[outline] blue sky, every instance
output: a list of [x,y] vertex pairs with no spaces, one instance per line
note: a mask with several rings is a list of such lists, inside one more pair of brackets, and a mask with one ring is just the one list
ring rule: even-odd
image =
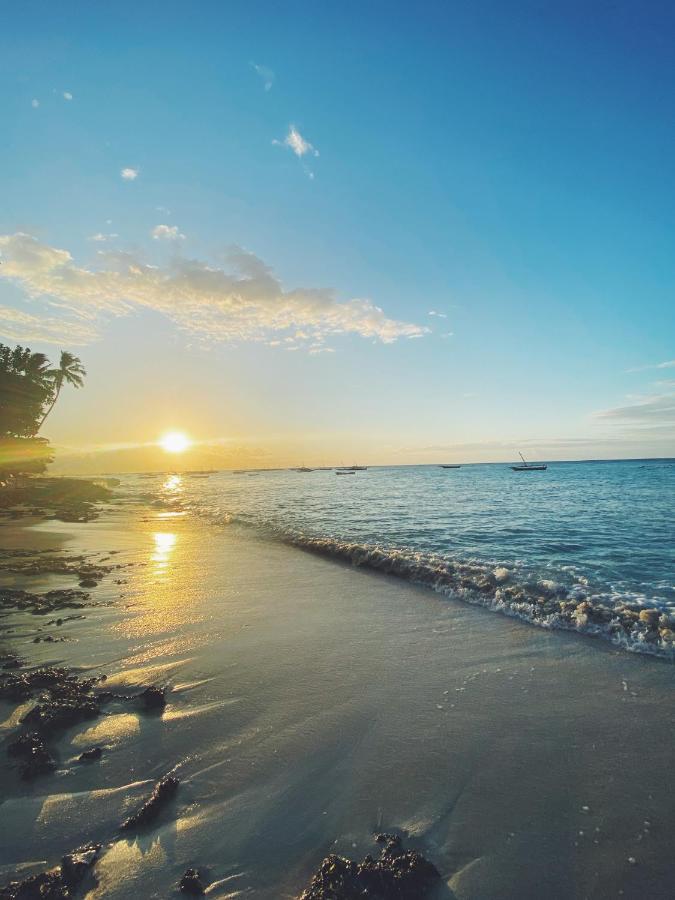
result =
[[[675,451],[675,366],[662,366],[675,358],[674,275],[675,9],[672,5],[623,3],[230,3],[25,3],[5,13],[0,41],[1,195],[0,339],[28,341],[33,349],[75,348],[90,371],[86,390],[65,396],[50,422],[49,436],[61,444],[151,442],[164,427],[180,427],[205,440],[224,438],[236,447],[257,447],[273,461],[348,454],[385,462],[512,458],[518,446],[548,458],[669,454]],[[233,244],[252,254],[236,282],[214,298],[206,280],[231,276]],[[275,303],[292,308],[292,326],[278,324]],[[238,284],[248,298],[242,312]]]

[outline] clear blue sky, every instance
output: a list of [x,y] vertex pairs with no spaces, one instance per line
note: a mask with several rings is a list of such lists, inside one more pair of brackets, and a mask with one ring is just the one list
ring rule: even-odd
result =
[[[548,458],[675,454],[675,362],[675,257],[675,5],[655,2],[267,3],[26,3],[4,10],[0,44],[0,186],[4,265],[0,269],[0,340],[23,339],[35,349],[75,348],[90,372],[86,390],[66,395],[54,414],[48,435],[61,444],[148,442],[165,426],[185,428],[200,439],[227,438],[284,457],[356,454],[369,462],[512,458],[519,446]],[[265,298],[264,268],[243,275],[249,303],[242,313],[233,290],[214,298],[206,281],[231,270],[224,251],[240,245],[270,266],[283,290],[332,288],[335,298],[304,327],[302,298]],[[132,259],[144,282],[129,299],[110,275]],[[382,320],[372,331],[368,310],[357,304],[353,329],[344,304],[356,298],[383,308]],[[292,329],[276,325],[270,305],[284,301],[294,308]],[[197,298],[181,310],[183,286]],[[155,279],[173,278],[170,298]],[[99,254],[122,250],[132,256],[114,260]],[[15,236],[32,235],[29,251]]]

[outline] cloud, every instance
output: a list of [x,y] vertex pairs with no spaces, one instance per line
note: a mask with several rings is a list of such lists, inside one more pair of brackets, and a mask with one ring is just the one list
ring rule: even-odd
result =
[[151,234],[154,240],[181,240],[185,239],[185,235],[178,231],[178,226],[169,226],[165,224],[159,224],[152,229]]
[[594,418],[607,422],[647,424],[655,426],[666,425],[675,425],[675,392],[668,392],[654,395],[635,398],[634,402],[620,407],[613,408],[596,413]]
[[342,335],[356,335],[387,343],[428,333],[426,327],[389,318],[370,299],[337,300],[332,290],[323,288],[297,288],[285,291],[270,267],[253,254],[236,247],[228,253],[228,268],[216,267],[204,261],[174,257],[162,267],[151,266],[132,253],[100,251],[101,268],[79,267],[67,250],[52,247],[27,234],[19,233],[0,236],[0,251],[3,255],[0,276],[12,280],[30,297],[80,322],[83,328],[99,330],[108,319],[147,309],[163,315],[185,332],[205,342],[269,342],[274,338],[286,338],[305,347],[319,347],[327,338]]
[[39,99],[34,98],[31,100],[31,104],[32,108],[38,108],[40,105]]
[[636,367],[625,370],[629,373],[633,373],[649,370],[660,370],[664,369],[675,368],[675,360],[672,360],[664,362]]
[[428,314],[430,316],[446,319],[447,318],[447,314],[433,310],[430,310]]
[[291,125],[283,141],[275,140],[272,143],[279,146],[285,146],[292,150],[295,155],[301,158],[309,154],[315,157],[319,157],[319,151],[308,141],[302,136],[295,126]]
[[103,233],[99,232],[92,235],[87,239],[94,242],[106,242],[115,239],[119,237],[119,235],[115,233]]
[[270,91],[275,81],[275,72],[266,66],[253,63],[251,63],[251,66],[260,78],[263,84],[263,87],[266,92]]
[[73,94],[67,91],[64,91],[62,95],[64,99],[68,101],[72,101],[73,99]]
[[38,316],[8,307],[0,306],[0,335],[8,339],[19,341],[37,341],[72,346],[86,345],[96,340],[98,336],[97,329],[85,320],[67,321],[60,317],[53,317],[42,315]]
[[139,176],[140,172],[139,168],[127,167],[121,170],[120,174],[122,179],[128,181],[133,181]]

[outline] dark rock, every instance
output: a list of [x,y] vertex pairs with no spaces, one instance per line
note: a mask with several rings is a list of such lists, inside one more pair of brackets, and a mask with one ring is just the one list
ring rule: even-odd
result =
[[88,871],[96,860],[101,850],[101,844],[97,843],[91,843],[81,847],[74,851],[64,856],[61,861],[61,876],[63,881],[71,890],[81,883]]
[[121,830],[134,830],[144,826],[155,820],[161,810],[175,794],[179,784],[179,779],[172,775],[167,775],[157,783],[150,797],[136,813],[125,820],[120,826]]
[[145,709],[152,710],[163,709],[166,705],[165,693],[167,689],[154,686],[148,686],[139,696],[139,698],[142,702]]
[[98,582],[92,578],[83,578],[79,583],[80,588],[94,588],[98,586]]
[[101,758],[103,753],[103,749],[99,746],[88,749],[82,752],[78,758],[79,762],[95,761]]
[[205,887],[200,877],[199,873],[196,869],[191,868],[187,869],[180,882],[180,888],[181,892],[194,896],[200,896],[205,894]]
[[13,881],[0,890],[0,900],[71,900],[76,890],[97,858],[101,848],[101,844],[88,844],[63,857],[60,865],[43,873],[31,876],[21,881]]
[[77,697],[37,704],[24,718],[23,722],[46,735],[50,735],[60,730],[68,728],[85,720],[94,718],[100,714],[100,707],[98,701],[92,697]]
[[376,837],[376,842],[383,845],[379,859],[375,860],[369,855],[360,863],[332,854],[323,860],[309,887],[301,896],[300,900],[357,900],[367,897],[377,900],[422,900],[438,883],[440,877],[436,868],[417,851],[404,851],[401,845],[401,840],[397,835],[381,834]]
[[21,760],[21,774],[24,779],[29,780],[42,774],[46,774],[56,769],[56,763],[50,754],[42,737],[37,732],[31,732],[22,735],[15,741],[8,746],[8,754]]

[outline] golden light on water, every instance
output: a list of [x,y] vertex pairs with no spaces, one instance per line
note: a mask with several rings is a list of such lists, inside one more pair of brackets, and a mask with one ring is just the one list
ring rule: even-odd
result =
[[172,552],[175,546],[177,539],[176,533],[158,532],[153,535],[155,548],[151,558],[155,565],[155,572],[158,573],[164,570],[167,566]]
[[176,431],[170,431],[162,435],[158,442],[159,446],[167,452],[172,453],[181,453],[188,449],[192,444],[191,440],[184,432]]

